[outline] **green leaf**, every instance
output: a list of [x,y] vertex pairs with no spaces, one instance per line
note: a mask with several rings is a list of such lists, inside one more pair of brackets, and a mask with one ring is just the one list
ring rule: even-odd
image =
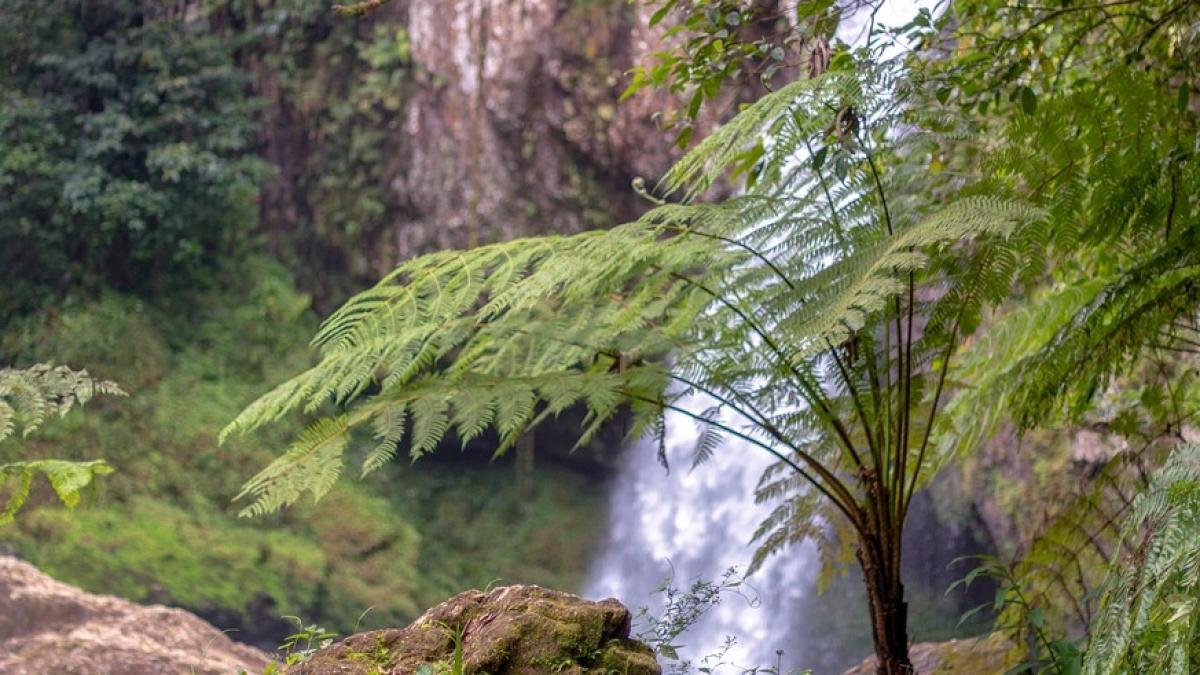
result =
[[812,155],[812,165],[814,171],[819,171],[824,164],[828,153],[828,146],[823,146]]
[[686,109],[686,116],[690,119],[696,119],[704,98],[704,94],[702,88],[697,88],[690,97]]
[[680,130],[673,142],[675,146],[679,147],[681,149],[686,149],[690,142],[694,132],[693,126],[686,126]]
[[1038,104],[1037,97],[1032,88],[1025,86],[1020,90],[1020,101],[1023,112],[1027,115],[1031,116],[1035,114]]
[[663,21],[676,4],[678,0],[667,0],[660,8],[653,13],[649,21],[649,27],[653,28],[658,24]]

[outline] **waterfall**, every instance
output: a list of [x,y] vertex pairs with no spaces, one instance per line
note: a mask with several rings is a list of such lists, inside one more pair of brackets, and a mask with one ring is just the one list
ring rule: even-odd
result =
[[[671,469],[669,473],[656,461],[657,445],[652,441],[638,442],[624,452],[611,497],[607,542],[594,564],[583,594],[592,598],[614,597],[633,608],[647,607],[654,614],[662,601],[656,591],[669,576],[676,587],[687,588],[694,580],[718,581],[731,566],[745,573],[752,556],[751,536],[772,505],[754,505],[752,495],[761,473],[774,459],[759,448],[729,437],[707,462],[689,471],[698,431],[689,419],[667,416],[667,446]],[[774,555],[749,580],[743,596],[730,594],[679,639],[681,656],[695,661],[720,651],[728,635],[737,641],[724,659],[732,670],[776,665],[783,649],[783,667],[813,667],[819,663],[846,663],[845,654],[827,654],[811,639],[824,629],[804,614],[811,607],[819,564],[814,545],[805,544]],[[708,404],[698,396],[681,403],[689,409],[705,409]],[[827,643],[834,652],[845,650],[837,639]]]

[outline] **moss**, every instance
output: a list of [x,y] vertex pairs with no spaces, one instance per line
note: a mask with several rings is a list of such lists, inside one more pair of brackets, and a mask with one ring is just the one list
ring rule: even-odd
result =
[[596,660],[596,664],[589,672],[599,675],[607,675],[613,673],[653,673],[658,672],[657,663],[651,650],[643,644],[631,640],[618,639],[607,642]]
[[994,633],[988,637],[977,640],[960,640],[943,643],[939,646],[937,664],[932,673],[939,675],[959,674],[964,675],[987,672],[1004,672],[1022,662],[1019,651],[1000,633]]
[[373,648],[369,651],[349,651],[346,656],[348,660],[365,664],[371,668],[367,675],[383,675],[391,660],[391,651],[384,635],[377,635]]
[[[164,602],[195,609],[226,608],[248,612],[251,604],[269,603],[277,614],[309,616],[320,606],[321,621],[342,631],[354,626],[363,609],[370,606],[382,622],[398,622],[415,612],[415,532],[387,509],[385,501],[341,490],[333,494],[308,527],[272,527],[230,518],[219,512],[186,510],[160,499],[140,497],[129,502],[71,513],[50,507],[31,513],[11,541],[28,558],[52,576],[87,589],[143,601]],[[385,541],[392,542],[371,555],[363,553]],[[349,542],[353,536],[361,536],[356,545]],[[53,548],[38,545],[52,541]]]

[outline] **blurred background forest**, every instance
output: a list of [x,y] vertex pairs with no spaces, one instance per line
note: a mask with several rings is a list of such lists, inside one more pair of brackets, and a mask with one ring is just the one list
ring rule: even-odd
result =
[[436,11],[438,2],[398,4],[357,20],[334,16],[325,0],[148,3],[135,0],[46,4],[19,0],[0,4],[0,192],[0,353],[11,366],[53,360],[120,383],[130,398],[95,401],[85,415],[71,416],[27,441],[4,444],[4,459],[105,457],[116,469],[84,510],[69,515],[38,487],[23,518],[0,534],[4,545],[56,577],[94,591],[186,607],[250,642],[273,648],[291,627],[280,615],[297,615],[342,632],[361,626],[401,624],[452,593],[500,578],[578,590],[604,523],[611,452],[565,454],[570,443],[539,441],[536,465],[514,481],[515,462],[453,451],[415,467],[399,466],[361,486],[339,489],[320,505],[253,522],[238,519],[231,499],[243,481],[285,444],[285,435],[216,443],[216,433],[255,395],[312,359],[307,344],[320,316],[405,258],[442,247],[614,224],[634,213],[629,181],[637,173],[660,173],[670,161],[669,142],[638,110],[615,106],[641,27],[626,2],[577,2],[539,17],[556,26],[552,41],[532,25],[503,37],[510,70],[478,73],[477,25]]

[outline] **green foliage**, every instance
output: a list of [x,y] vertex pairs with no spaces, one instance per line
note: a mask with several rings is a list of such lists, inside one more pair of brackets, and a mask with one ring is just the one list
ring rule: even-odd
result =
[[[1095,458],[1075,489],[1064,489],[1060,472],[1073,469],[1062,461],[1056,475],[1043,477],[1046,489],[1024,512],[1050,514],[1015,563],[992,565],[1005,582],[1007,604],[998,624],[1026,647],[1028,662],[1059,672],[1078,672],[1082,647],[1127,639],[1129,629],[1103,619],[1112,609],[1097,610],[1102,579],[1129,569],[1128,548],[1148,521],[1121,529],[1142,476],[1157,463],[1163,445],[1176,443],[1197,418],[1195,319],[1200,308],[1196,253],[1200,222],[1197,117],[1193,103],[1196,40],[1194,3],[1155,2],[1040,6],[969,0],[958,3],[922,36],[928,47],[947,34],[959,48],[944,59],[918,61],[927,85],[944,105],[981,115],[994,149],[980,154],[972,147],[957,158],[967,170],[983,170],[998,184],[1045,207],[1054,228],[1047,240],[1055,263],[1041,288],[1012,302],[991,320],[987,332],[964,353],[956,395],[938,426],[938,463],[962,457],[1014,423],[1025,436],[1016,448],[1028,454],[1057,435],[1037,428],[1058,427],[1057,438],[1081,428],[1109,439],[1105,445],[1128,448],[1110,457]],[[1143,661],[1120,664],[1114,672],[1167,672],[1168,651],[1147,646]],[[1190,622],[1190,610],[1175,617],[1183,626]],[[1025,481],[1016,488],[1036,493]]]
[[[756,103],[685,158],[668,176],[666,185],[693,194],[703,191],[745,149],[765,133],[778,140],[760,159],[761,182],[773,186],[717,205],[671,204],[654,209],[639,221],[605,231],[496,244],[467,252],[438,253],[405,263],[373,289],[355,297],[327,320],[313,342],[321,348],[322,362],[253,403],[225,432],[249,430],[299,408],[313,413],[329,402],[348,411],[315,423],[286,453],[246,485],[242,495],[255,498],[246,513],[265,513],[295,501],[304,491],[319,497],[338,475],[347,430],[371,421],[381,442],[362,467],[367,472],[394,453],[399,439],[411,428],[410,455],[429,452],[452,428],[465,442],[495,424],[504,450],[528,427],[577,403],[588,406],[587,439],[626,402],[633,402],[635,436],[654,429],[662,412],[679,408],[674,404],[691,391],[710,392],[749,423],[747,433],[760,445],[797,443],[815,427],[835,430],[819,413],[829,405],[817,384],[831,352],[870,325],[904,289],[907,276],[928,269],[924,253],[975,236],[1004,242],[1040,212],[996,198],[972,197],[931,212],[888,188],[914,179],[901,163],[881,176],[874,155],[900,152],[872,145],[891,142],[881,130],[866,138],[826,139],[829,103],[860,109],[865,120],[900,115],[894,103],[882,104],[890,80],[870,71],[865,76],[837,73],[792,85]],[[806,144],[825,143],[828,162],[842,177],[833,185],[813,162],[791,166]],[[963,287],[947,295],[969,312],[997,288]],[[818,464],[838,457],[816,443],[810,452],[794,444],[794,451]],[[817,399],[812,413],[788,411],[795,396]],[[895,214],[881,214],[876,187],[894,199]],[[895,140],[916,152],[921,136]],[[674,372],[663,358],[672,349],[679,357]],[[831,213],[821,186],[836,192]],[[829,266],[813,268],[813,259],[832,256]],[[954,321],[941,317],[946,334]],[[936,318],[949,310],[929,309]]]
[[1024,645],[1023,658],[1004,671],[1005,675],[1019,675],[1031,672],[1042,672],[1054,675],[1078,674],[1082,663],[1082,655],[1075,642],[1047,626],[1045,613],[1047,608],[1036,598],[1030,597],[1026,581],[1020,577],[1020,572],[994,556],[970,556],[981,563],[949,589],[959,586],[968,587],[980,576],[988,576],[999,583],[994,602],[976,607],[963,615],[962,621],[966,621],[983,609],[989,609],[999,616],[1017,618],[1009,624],[1008,619],[998,622],[996,636],[1011,636],[1014,644]]
[[289,635],[279,647],[280,652],[284,655],[284,666],[307,662],[316,651],[332,644],[337,635],[315,624],[304,625],[303,621],[297,616],[284,617],[297,623],[297,632]]
[[[239,478],[264,456],[264,447],[247,444],[215,449],[215,429],[279,369],[307,364],[302,335],[313,328],[305,297],[297,293],[280,266],[260,259],[227,268],[228,288],[200,292],[164,307],[117,295],[27,319],[4,335],[4,351],[31,362],[51,354],[86,359],[95,372],[108,376],[126,374],[137,394],[117,407],[95,400],[90,416],[70,416],[33,438],[1,446],[5,456],[33,460],[81,451],[105,457],[118,471],[99,486],[95,508],[71,516],[31,499],[31,512],[3,534],[19,553],[53,575],[94,592],[116,593],[136,600],[170,602],[203,611],[220,606],[236,616],[264,597],[283,613],[304,613],[346,630],[365,608],[377,604],[379,621],[404,621],[417,611],[415,568],[419,534],[378,495],[336,492],[319,512],[296,513],[294,519],[258,528],[242,527],[225,509]],[[186,325],[171,319],[185,307],[190,318]]]
[[74,406],[83,405],[98,394],[126,395],[114,382],[92,379],[86,371],[74,371],[64,366],[54,367],[48,364],[39,364],[27,369],[0,368],[0,441],[4,441],[20,427],[23,436],[28,436],[44,423],[47,417],[53,413],[62,418]]
[[[963,431],[967,418],[996,418],[995,410],[1004,410],[1024,428],[1068,418],[1078,419],[1114,379],[1138,366],[1154,348],[1189,353],[1197,340],[1193,320],[1200,305],[1196,255],[1200,226],[1200,204],[1192,197],[1200,186],[1196,110],[1190,105],[1197,39],[1193,3],[1117,3],[1109,10],[1093,4],[1054,8],[1014,7],[988,0],[960,1],[930,29],[946,29],[961,47],[952,59],[917,61],[926,85],[951,107],[995,114],[985,120],[995,141],[994,151],[968,159],[967,166],[989,172],[996,183],[1046,207],[1054,227],[1049,239],[1058,262],[1051,287],[1000,328],[1006,335],[983,346],[1006,372],[975,372],[971,383],[976,391],[958,405],[956,430]],[[969,431],[974,440],[986,437],[994,427],[986,423]],[[1182,105],[1164,105],[1162,101],[1179,99]],[[1006,92],[1015,105],[1002,106]],[[1035,89],[1037,105],[1027,102]]]
[[84,462],[45,459],[25,462],[11,462],[0,464],[0,481],[7,485],[12,481],[16,481],[0,514],[0,526],[6,525],[12,522],[18,510],[23,506],[29,495],[34,477],[39,473],[45,475],[58,498],[65,505],[72,508],[79,504],[82,490],[89,486],[96,477],[111,473],[112,469],[103,459]]
[[280,175],[263,189],[261,227],[268,233],[270,250],[290,267],[318,306],[338,302],[378,278],[393,262],[392,230],[407,207],[403,193],[393,188],[401,163],[396,160],[416,68],[411,62],[406,26],[393,11],[355,21],[335,14],[327,0],[275,0],[252,3],[223,0],[212,3],[213,23],[222,27],[227,40],[245,44],[237,56],[240,68],[255,77],[256,89],[264,98],[263,123],[272,148],[270,160],[277,166]]
[[[1014,389],[1013,410],[1024,427],[1054,417],[1058,411],[1077,416],[1116,374],[1124,372],[1146,354],[1148,348],[1188,349],[1195,331],[1187,325],[1200,306],[1200,287],[1197,283],[1196,241],[1200,234],[1200,205],[1189,197],[1200,184],[1200,161],[1192,148],[1196,138],[1195,115],[1156,105],[1163,91],[1119,69],[1108,80],[1112,105],[1097,101],[1093,92],[1046,103],[1046,116],[1013,124],[1011,149],[1001,157],[1006,172],[1015,170],[1025,183],[1044,187],[1058,230],[1056,237],[1063,248],[1075,251],[1079,264],[1061,270],[1065,286],[1094,287],[1088,278],[1112,277],[1037,350],[1013,367],[1021,386]],[[1110,140],[1123,137],[1157,139],[1133,149]]]
[[[703,107],[715,104],[738,86],[753,83],[768,89],[777,84],[782,74],[797,67],[799,61],[804,61],[810,74],[823,73],[831,58],[830,39],[837,29],[844,11],[857,3],[840,3],[830,0],[804,1],[786,9],[774,4],[743,0],[647,0],[644,4],[650,9],[649,28],[659,27],[671,48],[656,52],[652,65],[635,65],[629,72],[631,79],[621,98],[627,98],[646,88],[666,89],[680,96],[685,102],[682,110],[670,111],[665,120],[667,125],[677,127],[676,144],[684,148],[692,141],[697,120]],[[833,49],[844,50],[844,44]]]
[[1124,452],[1109,460],[1085,483],[1055,496],[1063,506],[1042,524],[1027,551],[1011,562],[994,556],[974,556],[981,564],[954,585],[969,586],[978,576],[988,576],[1000,583],[993,603],[975,608],[963,616],[964,620],[985,608],[995,613],[995,630],[1019,646],[1024,658],[1010,672],[1078,673],[1082,665],[1085,647],[1101,613],[1101,596],[1107,575],[1124,563],[1122,556],[1130,541],[1130,529],[1123,525],[1138,494],[1149,458],[1140,453]]
[[1084,673],[1099,675],[1130,672],[1191,673],[1200,661],[1200,641],[1196,609],[1200,594],[1200,446],[1193,444],[1179,447],[1151,479],[1148,489],[1137,498],[1121,531],[1127,546],[1113,562],[1084,664]]
[[[1066,3],[1013,3],[1002,0],[956,0],[935,18],[903,27],[924,49],[934,48],[948,58],[921,59],[921,65],[933,73],[938,85],[938,98],[972,110],[982,117],[1000,120],[1023,113],[1032,116],[1046,96],[1109,86],[1106,75],[1114,69],[1129,67],[1158,84],[1170,86],[1172,96],[1159,100],[1154,108],[1172,108],[1171,103],[1189,98],[1195,91],[1197,38],[1194,28],[1199,9],[1189,0],[1140,0],[1136,2]],[[955,44],[942,42],[947,35]]]
[[579,588],[588,565],[592,541],[604,518],[604,490],[576,472],[547,462],[539,465],[528,495],[513,489],[509,465],[389,467],[407,488],[399,491],[382,479],[350,490],[337,486],[317,508],[304,508],[250,527],[228,510],[239,481],[270,458],[270,447],[284,439],[281,433],[217,448],[215,432],[267,382],[310,364],[304,340],[316,327],[307,303],[279,264],[254,258],[240,264],[226,263],[223,286],[155,304],[114,294],[25,319],[0,336],[0,349],[26,363],[51,356],[89,365],[102,377],[120,377],[137,394],[115,405],[103,397],[89,403],[88,415],[70,415],[27,439],[13,438],[0,445],[0,461],[104,456],[117,471],[98,485],[93,507],[79,513],[65,514],[33,490],[26,513],[0,535],[4,544],[57,578],[95,592],[186,606],[230,627],[241,623],[241,637],[272,642],[279,614],[300,614],[341,633],[354,632],[364,609],[363,629],[405,624],[425,608],[469,586],[482,586],[495,577],[562,588]]
[[[39,364],[27,369],[0,368],[0,443],[12,435],[20,426],[23,437],[27,437],[41,426],[49,415],[65,416],[73,406],[84,404],[97,394],[126,395],[115,383],[91,378],[86,371],[75,371],[63,366],[53,367],[48,364]],[[0,485],[11,486],[0,517],[0,526],[10,523],[28,498],[35,476],[43,473],[62,504],[73,508],[79,503],[81,491],[90,485],[95,477],[111,473],[113,469],[103,460],[80,462],[49,459],[26,461],[0,462]]]
[[146,293],[198,280],[218,256],[236,250],[254,223],[256,189],[265,175],[264,164],[252,156],[255,128],[251,119],[252,104],[245,94],[246,78],[231,65],[233,45],[212,34],[204,17],[172,6],[152,7],[136,0],[72,1],[48,12],[42,3],[20,0],[0,8],[0,54],[5,64],[0,80],[5,102],[0,114],[0,264],[9,274],[1,311],[5,315],[34,308],[49,293],[77,292],[81,287],[107,285]]
[[[338,480],[353,429],[371,427],[377,444],[360,465],[365,476],[395,456],[404,445],[415,460],[454,435],[465,444],[493,426],[501,454],[533,426],[574,406],[587,410],[581,443],[628,405],[631,437],[654,436],[663,447],[666,414],[683,414],[707,429],[695,454],[701,462],[728,436],[737,437],[778,458],[758,496],[778,506],[759,530],[756,561],[803,539],[816,538],[830,551],[828,524],[836,526],[842,551],[853,545],[867,573],[872,609],[887,628],[875,632],[877,648],[898,667],[907,664],[903,593],[899,578],[901,532],[913,493],[926,475],[925,459],[951,358],[961,339],[978,327],[982,310],[1041,269],[1048,229],[1039,225],[1046,211],[1001,196],[964,189],[958,179],[927,169],[938,142],[964,130],[950,115],[924,116],[905,104],[909,90],[894,64],[868,59],[780,89],[747,108],[678,163],[660,185],[683,203],[663,203],[633,223],[568,237],[543,237],[429,255],[403,263],[375,287],[353,298],[326,320],[314,339],[321,361],[254,402],[225,429],[223,436],[249,431],[299,411],[322,415],[279,457],[243,486],[244,515],[269,514],[308,494],[318,499]],[[729,171],[749,172],[750,190],[716,205],[691,202]],[[692,395],[708,396],[710,408],[695,410]]]
[[[73,584],[143,601],[167,601],[191,608],[242,607],[257,594],[271,598],[282,611],[298,611],[312,603],[311,590],[320,580],[323,554],[309,539],[282,531],[260,533],[251,528],[230,528],[214,512],[199,514],[150,498],[138,498],[127,504],[99,507],[71,515],[55,509],[31,512],[21,534],[14,538],[19,548],[48,573]],[[56,552],[24,546],[26,536],[56,543]],[[89,566],[74,566],[69,561],[87,559]]]

